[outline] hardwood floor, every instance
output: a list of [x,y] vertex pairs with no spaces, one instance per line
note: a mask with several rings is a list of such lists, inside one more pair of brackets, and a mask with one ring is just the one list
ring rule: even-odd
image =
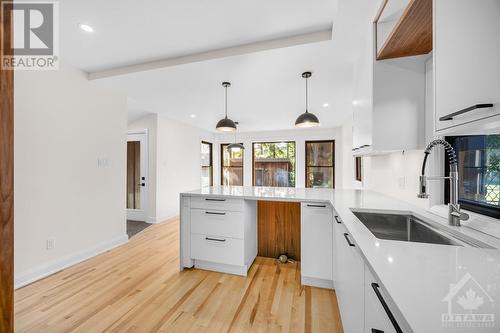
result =
[[150,227],[134,237],[125,245],[15,291],[15,331],[21,332],[202,332],[343,332],[334,291],[300,286],[300,271],[297,264],[278,265],[273,259],[258,257],[253,265],[247,278],[227,274],[191,269],[179,273],[179,220]]

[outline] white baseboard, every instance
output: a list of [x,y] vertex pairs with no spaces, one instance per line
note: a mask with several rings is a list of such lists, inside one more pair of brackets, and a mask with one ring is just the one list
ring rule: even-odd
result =
[[159,217],[161,218],[148,217],[148,218],[145,222],[152,224],[158,224],[164,222],[168,222],[179,219],[179,215],[174,215],[176,216]]
[[46,264],[41,265],[20,274],[15,274],[14,288],[17,289],[43,278],[69,267],[79,263],[128,242],[128,237],[125,233],[125,235],[112,239],[112,240],[100,243],[86,250],[58,259],[52,261]]
[[334,284],[332,280],[329,280],[317,278],[302,276],[301,277],[301,284],[304,285],[328,289],[334,289]]

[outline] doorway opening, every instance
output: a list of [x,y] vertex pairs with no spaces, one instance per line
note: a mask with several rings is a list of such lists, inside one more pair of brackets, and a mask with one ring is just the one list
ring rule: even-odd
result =
[[142,130],[140,131],[129,131],[127,137],[127,175],[126,198],[127,220],[138,221],[147,221],[148,194],[147,196],[148,184],[148,135],[147,130]]

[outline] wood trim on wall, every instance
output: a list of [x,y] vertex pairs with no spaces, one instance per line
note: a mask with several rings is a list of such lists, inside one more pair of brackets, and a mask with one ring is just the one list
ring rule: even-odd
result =
[[[13,332],[14,323],[13,290],[14,281],[13,266],[13,206],[14,202],[13,193],[13,167],[14,147],[13,142],[14,108],[14,72],[11,70],[3,70],[0,65],[0,248],[0,332],[4,332],[8,333]],[[0,20],[0,25],[4,32],[0,34],[0,44],[10,46],[12,33],[10,15],[5,15]],[[7,1],[0,0],[0,6],[4,6]],[[11,48],[4,48],[2,48],[8,50]]]

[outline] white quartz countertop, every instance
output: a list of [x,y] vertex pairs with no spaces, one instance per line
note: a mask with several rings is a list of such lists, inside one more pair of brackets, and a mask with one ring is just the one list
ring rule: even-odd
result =
[[[376,192],[363,190],[344,190],[254,187],[232,187],[216,186],[180,194],[187,196],[197,196],[202,195],[235,197],[254,200],[309,201],[330,203],[340,217],[361,251],[365,259],[414,332],[500,332],[500,250],[386,240],[378,239],[360,222],[350,209],[385,210],[411,212],[494,246],[498,248],[500,244],[498,239],[488,236],[466,226],[458,227],[448,227],[446,218],[396,199]],[[442,316],[449,313],[449,305],[453,314],[467,314],[469,320],[480,314],[493,315],[484,317],[488,320],[477,320],[463,324],[476,326],[459,328],[456,322],[449,326],[442,320]],[[493,322],[486,321],[493,318]],[[482,325],[488,327],[476,327]]]

